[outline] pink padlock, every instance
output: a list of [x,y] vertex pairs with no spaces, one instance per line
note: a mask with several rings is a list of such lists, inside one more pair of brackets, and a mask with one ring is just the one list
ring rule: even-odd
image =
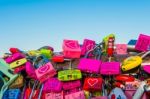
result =
[[11,63],[14,62],[14,61],[25,57],[23,54],[19,53],[14,53],[16,54],[13,54],[5,59],[5,60],[7,63]]
[[136,44],[135,47],[136,50],[143,51],[148,51],[148,47],[150,46],[150,36],[142,34],[140,34]]
[[101,65],[100,74],[105,75],[115,75],[120,74],[120,62],[103,62]]
[[62,82],[60,81],[56,78],[49,78],[44,84],[44,86],[43,91],[46,92],[61,92],[62,88]]
[[46,93],[44,99],[64,99],[63,96],[63,92],[57,93],[52,92],[50,93]]
[[37,76],[36,75],[34,66],[29,62],[26,62],[25,67],[26,72],[28,75],[30,77],[34,79],[37,79]]
[[[84,40],[81,50],[81,55],[85,55],[89,50],[93,49],[95,45],[95,41],[87,39],[84,39]],[[90,56],[92,56],[91,52],[89,55]]]
[[63,43],[63,47],[62,45],[64,57],[69,58],[80,58],[81,53],[81,49],[79,44],[77,40],[64,40]]
[[142,66],[144,71],[148,73],[149,75],[150,73],[150,64],[148,65],[146,65]]
[[99,49],[97,50],[99,55],[98,54],[98,58],[96,59],[89,59],[87,58],[89,54],[90,53],[96,49],[96,48],[100,46],[96,46],[96,47],[86,53],[85,57],[80,59],[79,66],[78,64],[78,69],[82,71],[82,72],[93,73],[99,73],[100,69],[100,68],[102,61],[100,60],[101,52]]
[[56,73],[56,71],[50,62],[47,63],[35,70],[36,75],[38,80],[41,82],[43,82],[54,76]]
[[83,91],[79,91],[74,93],[66,95],[65,94],[65,99],[86,99]]
[[119,55],[126,55],[127,53],[127,44],[116,44],[116,53]]
[[81,84],[80,80],[77,80],[75,81],[63,82],[63,88],[64,90],[68,90],[80,87],[81,85]]

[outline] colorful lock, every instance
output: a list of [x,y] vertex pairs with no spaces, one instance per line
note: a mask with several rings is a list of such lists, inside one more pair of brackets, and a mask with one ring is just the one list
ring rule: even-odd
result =
[[75,80],[77,81],[73,81],[63,82],[63,88],[64,90],[68,90],[76,88],[81,87],[81,83],[80,80]]
[[63,92],[57,93],[52,92],[50,93],[46,93],[44,99],[64,99],[63,96]]
[[148,51],[148,47],[150,46],[150,36],[142,34],[140,34],[136,44],[135,47],[136,50],[143,51]]
[[83,84],[83,89],[89,91],[101,91],[102,90],[102,86],[103,80],[102,78],[96,78],[90,77],[92,78],[85,78],[84,85]]
[[[83,55],[84,56],[87,52],[95,47],[95,41],[87,39],[84,39],[84,40],[81,50],[81,55]],[[89,56],[92,56],[92,53],[90,53]]]
[[20,89],[10,89],[8,90],[4,93],[4,94],[2,99],[20,99],[21,92]]
[[139,56],[133,56],[129,57],[123,61],[122,66],[121,67],[122,71],[126,71],[131,70],[139,66],[142,62],[142,58]]
[[102,62],[100,72],[100,74],[105,75],[115,75],[120,74],[120,63],[118,62]]
[[6,58],[5,61],[10,64],[11,63],[19,59],[21,59],[25,57],[23,54],[19,53],[16,53]]
[[64,57],[69,58],[80,58],[81,53],[81,49],[79,44],[77,40],[64,40],[63,43],[63,47],[62,45]]
[[35,70],[36,75],[38,80],[40,80],[40,82],[43,82],[47,80],[51,77],[53,77],[56,73],[56,71],[50,62],[47,63]]
[[26,58],[22,58],[22,59],[17,60],[13,62],[10,64],[10,68],[15,68],[25,64],[27,62]]
[[66,95],[65,94],[65,99],[85,99],[84,91],[79,91],[74,93]]
[[56,78],[49,78],[44,84],[43,91],[46,92],[61,92],[62,88],[62,82],[60,81]]
[[127,53],[127,44],[116,44],[116,53],[119,55],[126,55]]
[[77,69],[73,69],[75,70],[67,70],[59,71],[58,74],[58,79],[61,81],[68,81],[81,79],[82,77],[81,71]]
[[[78,69],[82,71],[82,72],[93,73],[99,73],[100,67],[102,62],[103,61],[99,60],[101,55],[101,53],[100,49],[95,50],[97,49],[96,48],[100,47],[98,46],[100,45],[97,46],[93,49],[87,52],[84,58],[81,58],[78,66]],[[87,58],[90,52],[95,51],[96,50],[98,52],[98,56],[97,59],[89,59]]]

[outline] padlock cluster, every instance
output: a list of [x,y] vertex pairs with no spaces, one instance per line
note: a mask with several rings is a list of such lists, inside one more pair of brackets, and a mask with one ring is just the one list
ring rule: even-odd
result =
[[5,53],[1,59],[0,57],[0,99],[150,99],[150,40],[150,36],[144,34],[140,34],[138,38],[130,40],[127,44],[116,43],[115,37],[114,33],[104,37],[100,43],[97,43],[93,40],[85,39],[81,45],[77,40],[69,40],[67,39],[63,40],[62,48],[62,52],[55,52],[51,46],[45,46],[40,48],[36,50],[23,51],[18,48],[9,48],[10,53]]

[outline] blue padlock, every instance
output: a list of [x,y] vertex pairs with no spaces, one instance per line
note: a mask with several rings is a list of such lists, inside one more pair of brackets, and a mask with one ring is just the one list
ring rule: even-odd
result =
[[21,93],[20,89],[10,89],[6,91],[5,92],[2,99],[20,99]]

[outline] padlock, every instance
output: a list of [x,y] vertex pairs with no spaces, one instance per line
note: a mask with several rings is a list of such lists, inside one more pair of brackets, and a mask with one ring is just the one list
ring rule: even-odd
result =
[[2,97],[3,93],[7,90],[8,86],[18,77],[18,74],[13,74],[13,70],[9,68],[9,65],[2,59],[0,59],[0,74],[1,72],[3,76],[4,75],[9,79],[7,81],[3,80],[1,81],[3,81],[1,86],[0,87],[1,87],[0,90],[0,99],[2,99]]
[[[81,48],[81,55],[84,56],[87,52],[95,47],[95,41],[88,39],[84,39],[83,44]],[[89,56],[92,56],[92,53],[90,53]]]
[[21,65],[23,66],[20,66],[14,69],[14,73],[20,73],[20,72],[25,70],[25,65]]
[[130,51],[135,51],[135,47],[137,40],[132,39],[128,42],[127,47],[127,49]]
[[135,46],[135,49],[141,51],[148,51],[148,48],[150,44],[150,36],[142,34],[140,34]]
[[55,54],[57,55],[53,55],[52,60],[52,61],[57,63],[61,63],[65,61],[70,61],[70,59],[68,59],[64,58],[64,55],[60,54]]
[[120,62],[102,62],[100,70],[100,74],[105,75],[116,75],[120,74]]
[[63,45],[62,45],[64,57],[69,58],[80,58],[81,53],[81,49],[79,44],[77,40],[63,40]]
[[78,80],[82,78],[82,74],[80,70],[76,69],[72,69],[72,60],[70,60],[70,65],[68,66],[70,66],[68,70],[63,70],[58,72],[58,79],[61,81],[67,81]]
[[76,88],[81,87],[81,83],[80,80],[75,80],[77,81],[73,81],[63,82],[63,89],[66,90],[70,90]]
[[13,87],[13,89],[20,88],[23,86],[23,82],[24,80],[22,75],[17,76],[19,77],[8,87],[12,89]]
[[115,38],[115,35],[113,34],[111,34],[103,38],[103,50],[106,54],[107,53],[108,43],[109,38]]
[[122,89],[118,88],[114,88],[110,93],[108,97],[108,99],[127,99],[127,98],[124,93]]
[[119,55],[126,55],[127,53],[127,44],[117,44],[115,45],[116,47],[116,53]]
[[87,77],[89,78],[85,78],[84,82],[83,89],[89,91],[101,91],[102,89],[102,87],[103,79],[99,77],[98,78],[94,77]]
[[142,62],[142,58],[143,58],[149,54],[150,52],[149,50],[148,52],[147,52],[143,55],[141,57],[139,56],[131,56],[124,60],[122,63],[121,67],[122,71],[126,71],[131,70],[139,66]]
[[37,79],[41,82],[43,82],[47,80],[51,77],[53,77],[56,73],[56,71],[51,63],[45,56],[41,55],[40,55],[36,57],[34,61],[33,65],[36,69],[35,68],[35,73],[37,77]]
[[74,70],[67,70],[59,71],[58,74],[58,79],[61,81],[69,81],[81,79],[82,77],[81,71],[77,69],[72,69]]
[[65,94],[65,99],[85,99],[84,91],[79,91],[74,93],[73,93],[66,95]]
[[20,50],[17,48],[12,47],[12,48],[9,49],[9,50],[12,54],[19,53],[20,53]]
[[136,79],[132,76],[130,75],[117,75],[115,78],[116,81],[127,82],[132,82]]
[[44,86],[43,91],[48,93],[51,92],[61,92],[62,90],[62,82],[60,81],[56,78],[49,78],[45,83],[44,81]]
[[10,68],[14,68],[24,65],[27,61],[27,59],[25,58],[21,58],[23,59],[19,59],[11,63],[10,64]]
[[4,94],[2,99],[20,99],[21,95],[20,97],[21,93],[20,89],[10,89],[8,90],[4,93]]
[[39,49],[40,53],[49,59],[53,58],[52,57],[53,52],[51,50],[47,49],[40,49],[40,51]]
[[149,74],[150,74],[150,63],[142,63],[141,66],[144,71]]
[[62,92],[56,93],[52,92],[50,93],[46,93],[44,94],[44,98],[41,99],[64,99],[63,96],[63,90]]
[[5,61],[10,64],[11,63],[19,59],[25,58],[26,57],[22,54],[20,53],[16,53],[14,54],[13,54],[6,58]]
[[[99,73],[100,67],[102,62],[103,61],[99,60],[101,56],[101,50],[100,46],[102,44],[97,45],[94,49],[90,50],[86,53],[85,57],[80,59],[80,61],[78,65],[78,69],[82,71],[82,72],[93,73]],[[90,52],[92,52],[93,51],[97,51],[98,55],[97,59],[88,59],[87,57]]]
[[108,97],[106,96],[100,96],[91,98],[92,99],[108,99]]

